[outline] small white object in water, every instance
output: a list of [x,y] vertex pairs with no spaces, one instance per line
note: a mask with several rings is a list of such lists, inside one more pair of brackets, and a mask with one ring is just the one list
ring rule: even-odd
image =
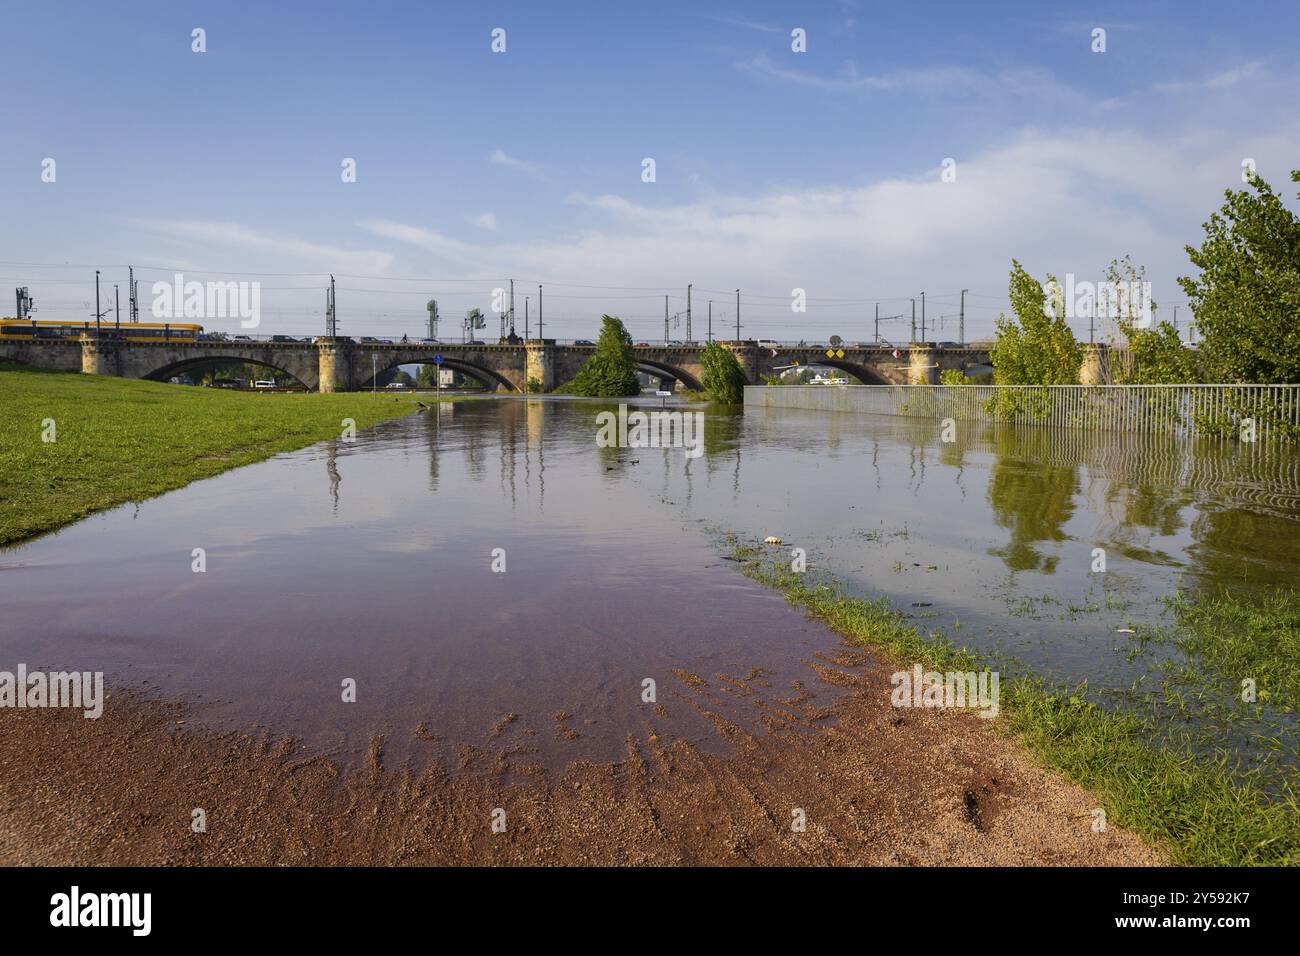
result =
[[1134,629],[1126,628],[1117,629],[1117,633],[1135,633]]
[[764,544],[771,545],[780,545],[782,542],[780,538],[775,536],[769,535],[764,540]]

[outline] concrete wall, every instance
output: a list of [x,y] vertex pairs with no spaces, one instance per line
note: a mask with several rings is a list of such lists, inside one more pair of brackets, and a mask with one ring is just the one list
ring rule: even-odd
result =
[[45,340],[26,342],[8,342],[0,343],[0,358],[36,367],[66,371],[81,371],[83,359],[80,341],[75,340]]

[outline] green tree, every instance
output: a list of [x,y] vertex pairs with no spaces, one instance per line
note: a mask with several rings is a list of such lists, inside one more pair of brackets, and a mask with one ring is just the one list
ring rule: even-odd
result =
[[[1167,321],[1154,322],[1153,317],[1158,307],[1154,301],[1146,303],[1148,310],[1144,312],[1141,298],[1132,294],[1119,296],[1111,305],[1117,328],[1125,339],[1124,352],[1112,366],[1113,378],[1119,384],[1170,384],[1193,383],[1199,381],[1197,354],[1182,343],[1176,329]],[[1106,272],[1107,281],[1112,289],[1138,290],[1144,288],[1147,281],[1145,267],[1135,267],[1128,255],[1112,261]]]
[[[1050,304],[1044,287],[1025,270],[1018,261],[1013,260],[1009,284],[1009,295],[1014,316],[1000,315],[996,322],[996,341],[991,351],[996,384],[1035,385],[1077,384],[1083,351],[1066,321],[1064,301],[1056,296]],[[1048,275],[1049,284],[1056,285],[1055,277]]]
[[[1300,217],[1290,211],[1262,178],[1252,173],[1249,190],[1225,191],[1226,203],[1203,225],[1206,237],[1200,248],[1186,247],[1191,263],[1201,271],[1197,277],[1180,277],[1179,282],[1189,299],[1199,332],[1202,361],[1209,381],[1253,383],[1300,383]],[[1291,172],[1292,182],[1300,182],[1300,170]]]
[[716,341],[710,341],[700,356],[703,369],[702,383],[712,401],[727,404],[742,404],[744,399],[744,390],[747,380],[744,372],[734,354]]
[[593,397],[620,397],[640,394],[640,386],[636,376],[636,365],[632,339],[618,318],[604,314],[594,355],[561,391],[577,395]]
[[[1045,288],[1013,258],[1009,282],[1009,296],[1014,316],[1000,315],[996,322],[996,339],[991,351],[995,385],[1058,385],[1077,384],[1082,350],[1066,320],[1064,298],[1056,294],[1050,302]],[[986,408],[994,417],[1007,418],[1022,409],[1038,417],[1044,417],[1051,407],[1048,396],[1019,389],[1000,389],[986,402]],[[1048,282],[1055,289],[1060,289],[1056,279],[1049,274]]]

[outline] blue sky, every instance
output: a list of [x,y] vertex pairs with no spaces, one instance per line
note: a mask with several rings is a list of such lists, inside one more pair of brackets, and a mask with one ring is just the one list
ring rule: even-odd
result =
[[[42,318],[86,318],[97,266],[107,291],[135,263],[146,307],[155,278],[242,279],[262,282],[263,331],[320,332],[325,274],[338,274],[341,332],[359,334],[420,333],[426,298],[442,302],[445,338],[468,306],[489,309],[492,289],[515,277],[518,325],[525,292],[546,284],[547,335],[593,336],[601,311],[623,315],[636,339],[662,336],[663,294],[676,314],[693,282],[697,338],[711,298],[718,328],[733,321],[734,289],[741,286],[747,337],[870,339],[875,301],[890,316],[926,290],[928,316],[946,318],[931,338],[955,338],[956,290],[968,288],[968,335],[987,334],[1004,296],[1012,256],[1034,271],[1097,281],[1111,258],[1128,254],[1147,266],[1163,316],[1184,299],[1173,280],[1189,268],[1183,247],[1239,179],[1244,157],[1296,205],[1288,170],[1300,167],[1300,4],[1266,1],[1245,9],[1221,3],[829,3],[375,3],[9,4],[3,103],[9,137],[0,159],[8,226],[0,236],[0,272],[7,286],[30,285]],[[340,181],[343,158],[357,160],[357,183]],[[807,53],[791,51],[793,28],[807,30]],[[207,53],[191,52],[193,28],[206,30]],[[807,313],[790,311],[793,289],[806,290]],[[492,53],[490,32],[506,29],[506,52]],[[1093,28],[1106,29],[1106,52],[1091,51]],[[643,158],[656,160],[656,182],[641,181]],[[56,160],[56,182],[41,182],[43,159]],[[956,160],[956,182],[941,182],[941,163]]]

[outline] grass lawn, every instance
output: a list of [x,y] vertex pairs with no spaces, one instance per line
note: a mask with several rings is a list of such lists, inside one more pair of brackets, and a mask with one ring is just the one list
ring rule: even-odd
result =
[[[363,392],[327,394],[259,394],[42,370],[0,361],[0,545],[66,525],[96,511],[178,488],[192,481],[343,434],[343,419],[354,419],[358,430],[417,411],[416,398]],[[43,441],[47,420],[53,420],[56,441]],[[426,404],[437,400],[422,394]]]
[[[1300,865],[1300,804],[1290,781],[1268,793],[1251,774],[1234,773],[1230,753],[1198,754],[1162,741],[1159,729],[1137,715],[1107,710],[1086,699],[1086,689],[1058,690],[1029,675],[1001,682],[1001,712],[993,725],[1015,738],[1046,765],[1097,794],[1111,824],[1127,827],[1168,850],[1175,862],[1193,865]],[[906,670],[916,661],[935,671],[983,671],[988,665],[941,635],[924,634],[884,599],[872,601],[846,595],[834,577],[815,572],[795,573],[769,550],[740,544],[731,537],[732,555],[749,577],[785,593],[788,600],[852,640],[874,648]],[[1254,635],[1251,641],[1232,640],[1233,654],[1217,649],[1210,656],[1214,665],[1236,657],[1243,642],[1255,648],[1250,668],[1276,689],[1289,714],[1296,665],[1290,654],[1300,630],[1300,616],[1291,597],[1283,614],[1275,597],[1261,611],[1220,598],[1195,605],[1206,621],[1184,608],[1185,643],[1223,642],[1216,634],[1230,617],[1233,625]]]

